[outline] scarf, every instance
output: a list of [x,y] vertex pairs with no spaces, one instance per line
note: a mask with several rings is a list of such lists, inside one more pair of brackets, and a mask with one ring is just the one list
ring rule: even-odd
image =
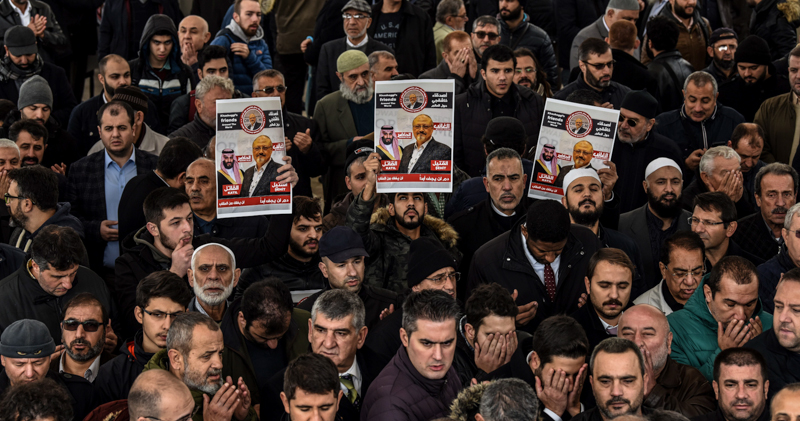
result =
[[40,55],[37,55],[35,60],[27,69],[23,69],[14,64],[8,55],[0,59],[0,82],[4,82],[10,80],[24,80],[40,73],[43,66],[43,61]]

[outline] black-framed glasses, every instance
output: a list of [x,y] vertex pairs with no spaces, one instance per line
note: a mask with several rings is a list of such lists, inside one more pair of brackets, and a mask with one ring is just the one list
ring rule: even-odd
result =
[[492,41],[496,40],[499,36],[499,34],[490,32],[478,31],[477,32],[473,32],[479,39],[483,39],[487,37],[488,37],[490,41]]
[[77,320],[73,319],[70,319],[62,321],[62,325],[65,331],[77,331],[79,326],[83,326],[85,332],[97,332],[102,324],[101,322],[94,320],[88,320],[81,322]]
[[[198,412],[202,405],[197,405],[199,406],[195,406],[191,414],[182,417],[174,421],[190,421]],[[156,417],[150,416],[144,416],[142,417],[157,421],[167,421]]]
[[466,14],[462,15],[451,15],[451,17],[454,17],[462,19],[467,19],[468,17],[468,15]]
[[143,312],[149,315],[157,320],[163,320],[167,317],[174,319],[179,315],[185,312],[182,311],[180,312],[171,313],[167,313],[156,311],[157,312],[152,312],[145,309],[142,309]]
[[11,199],[24,199],[24,197],[20,196],[13,196],[8,193],[5,193],[3,197],[4,199],[5,204],[7,205],[10,203]]
[[696,269],[692,271],[681,270],[675,271],[671,271],[672,276],[677,280],[681,280],[685,279],[689,276],[696,280],[700,279],[705,274],[705,270],[701,267]]
[[269,86],[259,90],[253,90],[254,94],[258,92],[262,92],[268,95],[270,95],[275,91],[279,92],[277,93],[282,93],[286,91],[286,87],[282,85],[279,85],[275,87]]
[[611,61],[604,63],[591,63],[587,61],[583,61],[585,64],[591,66],[597,70],[602,70],[607,67],[610,69],[613,68],[616,62],[615,60],[611,60]]
[[370,17],[369,15],[361,14],[352,15],[347,13],[344,13],[341,17],[345,20],[354,19],[358,20],[365,19]]
[[722,221],[718,221],[718,222],[706,220],[702,220],[698,218],[694,217],[689,217],[688,219],[688,223],[692,226],[697,226],[695,225],[701,224],[707,227],[712,227],[724,224],[726,222]]
[[447,281],[445,280],[451,279],[455,282],[459,282],[461,273],[459,272],[452,272],[439,276],[435,278],[423,278],[431,281],[435,284],[440,285]]
[[628,126],[632,128],[635,128],[638,123],[638,120],[626,117],[620,114],[619,119],[619,124],[621,125],[625,123],[626,120],[628,125]]

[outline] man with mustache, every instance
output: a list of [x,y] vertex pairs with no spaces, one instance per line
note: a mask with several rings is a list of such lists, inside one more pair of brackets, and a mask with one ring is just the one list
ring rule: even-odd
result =
[[472,31],[470,36],[473,50],[479,68],[482,63],[482,57],[487,48],[500,43],[500,21],[493,16],[485,15],[477,18],[472,25]]
[[196,249],[192,256],[192,263],[187,272],[189,284],[193,289],[196,298],[190,302],[187,311],[195,311],[207,315],[219,323],[222,319],[227,307],[227,300],[232,294],[239,281],[242,269],[236,267],[235,257],[230,249],[218,243],[208,243]]
[[734,58],[738,74],[729,81],[719,87],[719,102],[736,110],[742,114],[746,121],[753,121],[756,113],[765,100],[782,94],[790,90],[789,80],[783,75],[777,73],[772,63],[768,42],[756,35],[750,35],[739,43]]
[[[695,69],[703,69],[706,65],[706,59],[707,55],[706,48],[711,33],[711,29],[708,20],[701,15],[697,0],[669,0],[669,4],[662,8],[657,16],[663,17],[681,29],[677,44],[677,48],[680,53],[691,65]],[[647,35],[643,41],[644,45],[648,45],[650,30],[648,26]],[[642,61],[647,65],[649,61],[646,55]]]
[[199,147],[204,148],[216,134],[216,101],[231,99],[235,92],[234,85],[230,78],[213,75],[206,75],[197,85],[193,99],[196,110],[194,119],[169,134],[169,138],[180,137],[187,137],[194,141]]
[[252,156],[256,164],[245,170],[244,175],[241,196],[246,197],[253,197],[269,195],[271,182],[275,182],[278,176],[278,169],[282,166],[271,159],[273,152],[273,142],[267,135],[260,135],[253,140],[252,147]]
[[107,335],[115,336],[109,322],[107,310],[97,298],[90,293],[81,293],[74,297],[65,304],[63,319],[61,323],[62,336],[61,340],[64,347],[64,351],[59,359],[51,362],[51,368],[60,374],[67,373],[71,375],[84,378],[93,384],[97,377],[101,366],[112,359],[112,354],[103,351]]
[[659,267],[662,280],[654,287],[644,293],[634,300],[634,304],[648,304],[657,308],[666,315],[670,314],[683,308],[687,301],[696,290],[705,271],[704,266],[704,258],[705,246],[698,234],[687,230],[683,230],[676,233],[664,241],[660,258]]
[[692,215],[687,211],[682,209],[679,201],[683,185],[682,171],[676,162],[668,158],[657,158],[647,165],[641,187],[647,195],[647,203],[640,207],[620,215],[619,228],[620,232],[628,236],[634,240],[642,258],[643,271],[642,276],[651,288],[660,276],[659,269],[659,260],[664,241],[678,231],[689,229],[688,219]]
[[734,55],[737,49],[739,40],[738,36],[733,29],[723,27],[715,30],[710,36],[707,51],[712,60],[710,64],[704,70],[715,78],[719,86],[729,80],[736,74],[736,70],[734,60]]
[[672,337],[666,317],[659,309],[647,304],[631,306],[619,319],[617,337],[628,339],[638,345],[643,356],[648,380],[645,384],[643,408],[675,411],[687,417],[702,415],[714,408],[716,403],[712,387],[697,369],[676,362],[670,357]]
[[618,326],[621,317],[630,300],[634,276],[636,269],[628,255],[620,249],[610,248],[602,248],[595,253],[589,261],[585,279],[585,284],[588,295],[587,303],[570,316],[584,326],[589,342],[589,350],[593,350],[604,339],[617,336]]
[[736,209],[732,202],[723,192],[709,192],[695,196],[692,216],[690,222],[692,231],[698,234],[704,243],[705,248],[704,265],[705,271],[709,272],[720,259],[726,256],[740,256],[758,265],[765,262],[744,249],[730,238],[738,227]]
[[394,126],[382,126],[381,130],[380,141],[378,148],[382,159],[391,160],[402,160],[402,150],[399,139],[397,139],[394,133]]
[[764,305],[765,309],[773,309],[774,305],[772,299],[775,289],[780,280],[782,275],[790,270],[800,266],[800,239],[794,231],[800,229],[800,218],[795,218],[800,210],[800,204],[795,204],[786,212],[785,221],[783,225],[782,234],[784,243],[779,254],[773,257],[759,267],[758,271],[760,280],[763,285],[759,293],[763,298]]
[[231,352],[223,343],[223,333],[218,325],[208,316],[195,312],[183,312],[174,319],[167,336],[166,348],[158,351],[146,365],[144,371],[161,369],[169,372],[182,381],[190,390],[194,403],[193,420],[198,421],[223,413],[226,419],[242,421],[258,421],[258,402],[252,388],[245,383],[239,372],[223,365],[223,356]]
[[431,164],[432,161],[439,160],[451,161],[452,157],[451,147],[437,141],[433,138],[434,124],[432,118],[424,114],[420,114],[412,120],[412,126],[414,137],[416,142],[403,148],[403,157],[399,168],[399,172],[404,173],[434,173]]
[[614,61],[612,51],[608,43],[603,40],[595,38],[589,38],[580,45],[578,56],[579,60],[578,65],[582,73],[577,80],[567,85],[555,94],[554,98],[564,100],[574,91],[584,89],[596,92],[602,97],[602,106],[610,106],[618,110],[626,94],[630,91],[628,87],[611,80],[614,69]]
[[714,378],[712,384],[718,403],[718,409],[714,411],[692,418],[693,421],[766,421],[770,419],[770,413],[768,409],[768,394],[770,390],[780,391],[769,382],[767,363],[764,356],[754,349],[740,348],[734,348],[721,351],[714,362]]

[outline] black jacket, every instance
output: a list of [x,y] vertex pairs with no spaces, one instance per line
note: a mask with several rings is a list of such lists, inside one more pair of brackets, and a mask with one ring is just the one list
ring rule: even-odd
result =
[[25,256],[25,252],[15,247],[4,243],[0,243],[0,279],[4,279],[18,270],[26,261]]
[[[42,55],[43,59],[51,63],[58,59],[63,58],[69,55],[70,49],[69,42],[49,5],[45,2],[37,0],[29,0],[27,6],[31,8],[30,13],[31,20],[36,15],[44,16],[46,19],[46,27],[42,39],[37,39],[37,44],[39,48],[38,53]],[[4,1],[0,3],[0,43],[5,44],[4,35],[7,30],[14,26],[22,25],[21,19],[19,15],[12,7],[10,1]]]
[[[46,168],[50,168],[52,165],[64,163],[68,167],[73,163],[85,156],[79,152],[77,142],[52,115],[45,123],[45,127],[48,131],[47,148],[44,153],[40,164]],[[9,130],[11,125],[21,119],[21,112],[17,110],[13,110],[8,113],[0,130],[0,137],[9,137]],[[65,191],[60,190],[60,201],[65,198]],[[66,187],[61,185],[62,177],[59,173],[59,187]]]
[[764,331],[746,344],[745,347],[755,349],[764,357],[767,362],[768,378],[770,384],[769,395],[770,399],[785,386],[800,381],[800,354],[789,350],[785,348],[779,343],[774,330],[770,329]]
[[[694,198],[698,195],[709,191],[707,186],[698,175],[688,186],[685,186],[679,199],[682,207],[691,213],[694,209]],[[756,212],[748,200],[743,196],[735,204],[737,213],[737,217],[744,217],[752,214]]]
[[[50,369],[46,374],[46,378],[53,380],[59,387],[63,387],[70,395],[73,412],[73,419],[77,420],[82,419],[92,411],[96,407],[92,393],[92,384],[82,377],[74,376],[67,373],[60,374]],[[0,395],[4,395],[7,389],[11,387],[9,379],[4,368],[0,373]]]
[[[402,306],[398,307],[396,305],[395,311],[376,324],[374,328],[369,330],[363,349],[369,352],[370,359],[366,362],[374,372],[380,372],[396,354],[399,348],[403,346],[399,335],[399,331],[402,326],[402,321],[403,313]],[[404,298],[401,294],[398,298],[402,299]]]
[[704,149],[727,144],[735,127],[745,121],[743,116],[734,109],[717,104],[716,109],[709,118],[699,123],[694,121],[684,113],[684,106],[677,110],[668,111],[657,116],[654,131],[674,141],[681,150],[684,159],[697,149]]
[[797,36],[795,30],[796,26],[796,22],[788,22],[785,13],[781,11],[777,8],[778,4],[787,3],[783,0],[764,0],[756,5],[751,16],[750,25],[750,31],[751,35],[756,35],[767,41],[769,47],[772,60],[776,60],[788,54],[797,45]]
[[760,211],[758,211],[750,215],[739,219],[737,228],[731,239],[740,244],[749,244],[748,250],[752,253],[766,262],[767,261],[780,253],[783,240],[776,241],[772,231],[767,225]]
[[677,50],[670,51],[663,52],[654,58],[647,66],[648,70],[656,81],[658,88],[658,92],[653,96],[659,101],[662,111],[669,111],[678,109],[683,105],[684,100],[682,92],[685,79],[695,71],[689,62],[682,58],[681,53]]
[[759,296],[761,300],[764,311],[771,313],[774,311],[774,298],[778,282],[779,282],[781,275],[796,267],[788,252],[785,243],[781,248],[780,253],[757,267],[757,271],[759,280]]
[[620,109],[623,99],[631,89],[626,86],[613,81],[611,81],[610,86],[607,87],[600,92],[595,91],[592,87],[587,84],[581,74],[577,80],[567,85],[562,89],[554,94],[555,99],[565,100],[574,91],[583,89],[597,92],[601,97],[603,101],[611,103],[616,110]]
[[[491,102],[491,96],[486,87],[485,82],[471,84],[465,93],[456,96],[455,102],[454,154],[455,164],[472,177],[480,175],[485,166],[486,155],[481,140],[488,122],[492,119]],[[512,84],[507,95],[513,95],[516,106],[514,117],[520,120],[524,126],[527,137],[526,150],[535,149],[538,141],[541,120],[544,110],[544,102],[541,96],[523,86]]]
[[[225,239],[244,238],[257,238],[261,237],[267,232],[269,225],[269,220],[262,214],[257,216],[248,216],[232,218],[215,218],[212,222],[211,228],[208,234],[212,236]],[[194,235],[197,236],[204,234],[199,225],[200,218],[195,213],[194,218]]]
[[[103,92],[79,104],[72,110],[67,127],[68,133],[76,140],[78,147],[78,152],[84,157],[96,143],[101,140],[98,130],[98,122],[97,113],[104,103]],[[160,133],[162,132],[157,116],[156,106],[152,101],[148,99],[148,110],[145,114],[144,122],[153,130]]]
[[646,90],[656,98],[658,94],[658,83],[648,70],[648,68],[633,56],[624,51],[616,49],[612,49],[612,55],[615,62],[611,80],[628,87],[633,90]]
[[[718,407],[715,411],[710,412],[703,415],[697,416],[690,418],[691,421],[727,421],[727,420]],[[770,421],[770,412],[769,405],[766,405],[763,411],[759,417],[754,421]],[[772,389],[772,387],[769,388]]]
[[[146,225],[146,221],[143,210],[143,204],[146,197],[155,190],[161,187],[165,187],[168,185],[152,170],[136,176],[129,181],[125,186],[121,195],[118,207],[118,234],[120,239],[124,239]],[[120,253],[122,253],[123,247],[120,240]]]
[[730,80],[719,87],[719,103],[732,108],[742,114],[746,121],[750,122],[754,121],[755,115],[763,102],[768,99],[789,92],[791,88],[788,79],[781,75],[776,75],[774,69],[770,68],[771,77],[765,80],[751,85],[746,84],[742,77],[737,75]]
[[[308,262],[302,262],[294,258],[285,252],[281,257],[271,262],[244,270],[241,275],[235,293],[235,298],[239,298],[250,285],[270,277],[278,277],[291,291],[306,290],[324,289],[327,283],[318,266],[320,262],[318,255]],[[311,308],[300,307],[310,312]]]
[[[374,327],[381,321],[380,315],[383,310],[388,309],[392,304],[397,310],[403,305],[399,295],[391,291],[370,285],[362,284],[358,294],[365,306],[365,324],[371,333]],[[320,295],[330,289],[330,285],[326,282],[326,286],[320,291],[310,296],[298,303],[296,307],[310,312],[315,302]]]
[[640,255],[639,250],[634,240],[618,231],[604,227],[601,222],[598,229],[599,233],[598,237],[603,248],[613,248],[620,249],[628,255],[635,267],[636,271],[633,275],[629,302],[631,302],[654,285],[644,278],[644,267]]
[[[337,61],[338,57],[343,53],[348,50],[347,37],[344,37],[330,41],[323,45],[320,51],[318,63],[316,69],[316,76],[315,81],[317,98],[322,98],[328,94],[339,89],[340,80],[336,75]],[[368,40],[362,51],[368,56],[373,52],[382,50],[395,53],[390,47],[383,43],[368,37]]]
[[122,343],[119,350],[120,354],[101,366],[93,385],[98,405],[121,399],[126,399],[133,383],[144,368],[145,364],[151,359],[154,354],[146,352],[142,347],[143,334],[140,329],[132,340]]
[[589,354],[602,341],[613,336],[606,331],[596,311],[591,303],[588,302],[575,312],[569,315],[574,319],[584,328],[589,342]]
[[[131,33],[130,25],[133,18],[128,11],[130,0],[107,0],[103,8],[102,19],[100,23],[98,49],[98,57],[101,58],[109,54],[117,54],[128,60],[136,58],[138,50],[131,51],[129,46],[141,38],[142,33]],[[158,6],[158,13],[168,15],[176,24],[182,20],[183,14],[179,7],[178,0],[152,0]]]
[[[408,73],[417,76],[436,66],[435,49],[431,19],[424,11],[407,0],[403,0],[399,11],[403,15],[396,41],[397,49],[395,56],[397,60],[399,73]],[[382,12],[383,0],[372,5],[372,22],[367,32],[369,37],[373,40]]]
[[[69,83],[65,72],[62,68],[47,62],[43,62],[41,71],[37,74],[46,80],[52,92],[53,104],[51,118],[55,119],[59,124],[64,125],[68,123],[71,112],[78,105],[78,101],[75,97]],[[19,80],[0,80],[0,98],[10,100],[16,108],[19,98]],[[0,4],[7,4],[6,1]]]
[[558,50],[559,63],[569,63],[572,42],[574,38],[580,30],[592,24],[600,17],[604,15],[609,0],[560,0],[558,1],[553,1],[554,16],[557,27],[558,41]]
[[501,44],[511,47],[513,51],[521,47],[525,47],[532,51],[547,74],[547,79],[551,86],[555,87],[559,86],[559,78],[556,57],[550,37],[543,29],[529,22],[529,15],[525,13],[522,21],[518,27],[512,31],[504,20],[500,19]]
[[535,318],[521,329],[532,334],[544,319],[555,314],[572,314],[578,309],[578,300],[581,294],[586,292],[584,281],[589,259],[602,246],[596,235],[585,227],[573,224],[565,246],[560,256],[555,302],[549,300],[543,281],[539,279],[525,254],[523,240],[520,227],[524,221],[520,221],[510,231],[499,236],[484,245],[474,254],[467,290],[468,294],[480,284],[496,282],[505,287],[510,293],[516,289],[518,293],[517,303],[521,305],[534,301],[538,301],[538,308]]
[[[473,79],[469,75],[469,71],[465,72],[465,76],[463,78],[460,76],[451,72],[449,66],[443,58],[440,63],[434,68],[423,73],[419,77],[419,79],[450,79],[454,80],[455,86],[455,94],[458,95],[466,92],[468,86],[473,83]],[[475,80],[482,80],[479,71],[476,71],[476,75]]]
[[284,135],[290,139],[294,139],[295,133],[304,133],[309,129],[312,140],[312,144],[309,150],[305,153],[301,152],[297,146],[293,145],[286,154],[292,158],[292,164],[298,176],[298,181],[296,186],[292,190],[292,194],[296,196],[302,196],[313,197],[310,179],[321,175],[326,172],[327,168],[320,146],[320,133],[317,123],[313,120],[301,115],[289,112],[284,109],[283,111]]
[[210,141],[210,139],[216,135],[216,128],[205,124],[196,112],[194,119],[190,122],[181,127],[175,131],[169,134],[169,138],[182,137],[186,137],[194,141],[202,150]]

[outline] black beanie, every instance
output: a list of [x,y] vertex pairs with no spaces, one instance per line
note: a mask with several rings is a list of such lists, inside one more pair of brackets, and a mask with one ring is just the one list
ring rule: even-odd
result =
[[739,43],[733,60],[737,63],[751,63],[759,65],[771,65],[771,56],[768,43],[763,39],[755,35],[750,35]]
[[649,120],[653,118],[657,115],[658,105],[659,105],[657,101],[651,94],[644,90],[632,91],[626,94],[620,107],[640,115]]
[[408,258],[407,282],[409,289],[421,283],[426,278],[438,270],[449,267],[457,268],[457,262],[453,255],[446,250],[438,240],[433,239],[426,237],[421,237],[410,242],[410,248]]

